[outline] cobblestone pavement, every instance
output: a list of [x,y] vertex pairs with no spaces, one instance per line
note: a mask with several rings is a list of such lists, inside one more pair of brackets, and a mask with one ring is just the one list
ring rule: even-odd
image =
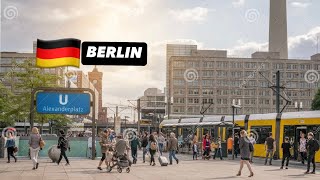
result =
[[141,179],[155,180],[170,179],[190,179],[194,180],[221,179],[260,179],[258,180],[269,179],[320,179],[320,171],[317,171],[317,174],[313,175],[304,175],[305,167],[296,165],[289,166],[289,170],[280,170],[278,165],[279,161],[274,161],[273,166],[265,166],[257,158],[255,163],[252,165],[255,173],[254,177],[248,178],[249,173],[245,165],[242,175],[239,177],[235,176],[239,167],[239,160],[201,160],[197,160],[193,161],[191,155],[185,155],[179,154],[177,155],[180,160],[179,164],[175,163],[166,167],[161,167],[157,161],[156,166],[151,166],[147,163],[141,163],[141,153],[140,151],[139,156],[138,163],[132,166],[130,173],[123,172],[119,174],[115,169],[111,172],[107,174],[106,170],[100,171],[96,169],[99,160],[79,159],[71,159],[71,166],[65,166],[63,161],[59,166],[46,158],[39,160],[40,164],[39,168],[36,170],[32,170],[32,164],[31,160],[24,158],[20,158],[17,163],[12,163],[8,164],[5,159],[0,159],[0,179],[3,180],[55,180],[65,179],[84,180],[100,180],[126,179],[130,180]]

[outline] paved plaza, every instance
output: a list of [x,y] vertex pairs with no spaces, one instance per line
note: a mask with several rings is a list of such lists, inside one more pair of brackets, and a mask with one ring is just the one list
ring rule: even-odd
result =
[[31,160],[20,158],[18,162],[7,164],[5,159],[0,159],[0,179],[3,180],[59,180],[69,179],[80,180],[104,180],[106,179],[111,180],[115,179],[126,180],[124,179],[133,180],[137,179],[162,180],[176,179],[180,180],[184,179],[197,180],[203,179],[207,180],[212,179],[292,179],[320,179],[320,172],[318,167],[316,175],[304,175],[305,167],[304,167],[297,163],[293,163],[291,167],[287,170],[280,170],[279,165],[280,161],[274,161],[272,166],[264,166],[261,159],[255,159],[256,162],[252,165],[255,173],[254,178],[248,178],[249,172],[245,166],[241,177],[235,177],[239,167],[239,160],[199,160],[193,161],[191,155],[177,155],[181,159],[180,163],[164,167],[159,166],[158,162],[156,166],[151,166],[147,163],[142,163],[140,157],[137,164],[133,165],[129,174],[124,171],[120,174],[114,169],[112,172],[108,173],[104,170],[100,171],[96,169],[99,160],[94,161],[85,159],[71,159],[71,166],[65,166],[63,160],[59,166],[46,158],[39,159],[40,165],[38,170],[32,170],[32,164]]

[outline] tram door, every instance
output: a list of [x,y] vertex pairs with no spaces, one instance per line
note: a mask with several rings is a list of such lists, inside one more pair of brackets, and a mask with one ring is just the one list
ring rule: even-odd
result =
[[295,134],[295,139],[291,140],[290,138],[290,141],[294,142],[294,159],[298,159],[298,155],[299,153],[298,149],[300,140],[300,136],[302,132],[305,134],[305,138],[307,138],[306,135],[307,131],[307,127],[305,126],[298,126],[300,127],[296,127]]

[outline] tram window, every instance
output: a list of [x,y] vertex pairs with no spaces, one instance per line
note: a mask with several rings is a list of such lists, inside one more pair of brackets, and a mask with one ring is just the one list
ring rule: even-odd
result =
[[252,126],[250,132],[251,132],[255,134],[257,136],[256,141],[257,144],[264,144],[267,137],[269,137],[269,133],[272,132],[272,126]]

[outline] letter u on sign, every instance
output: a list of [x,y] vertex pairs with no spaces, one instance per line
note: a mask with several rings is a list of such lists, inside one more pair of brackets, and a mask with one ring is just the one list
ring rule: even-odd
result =
[[65,97],[64,98],[64,102],[63,100],[63,96],[61,93],[59,96],[59,103],[62,105],[66,105],[68,102],[68,95],[64,95]]

